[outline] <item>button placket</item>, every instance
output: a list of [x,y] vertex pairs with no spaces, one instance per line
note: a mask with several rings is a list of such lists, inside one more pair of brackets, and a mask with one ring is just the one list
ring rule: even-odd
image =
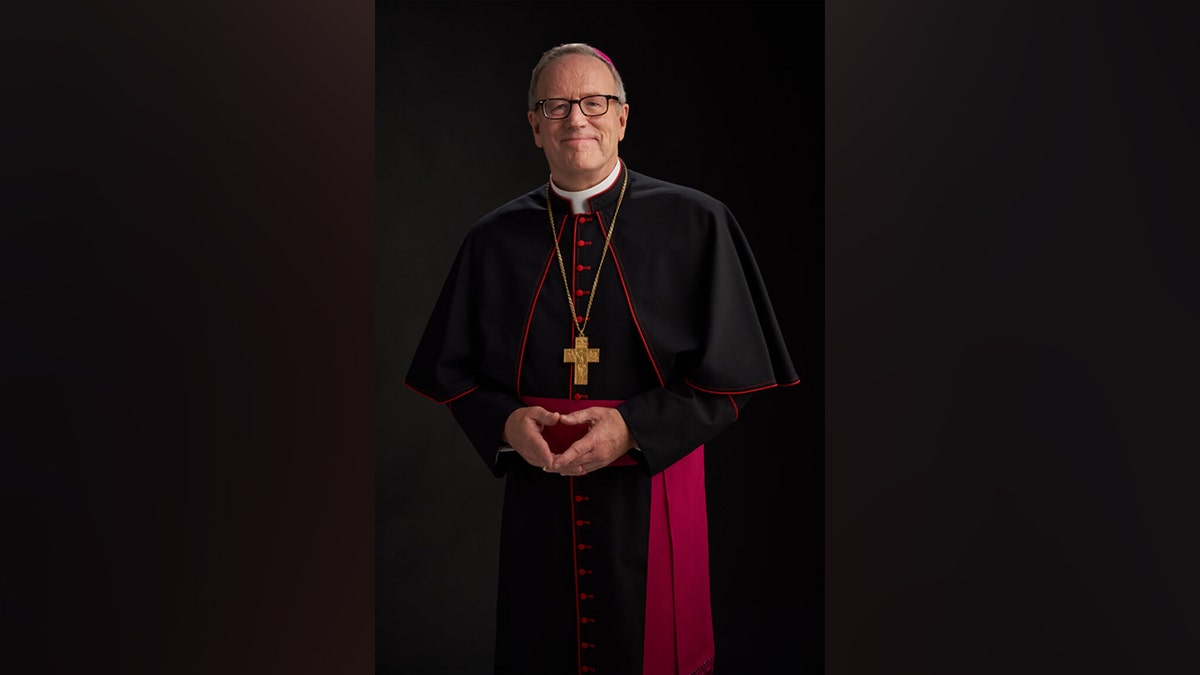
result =
[[[580,490],[575,493],[575,518],[573,522],[578,596],[577,611],[579,642],[580,670],[584,673],[595,673],[599,672],[589,660],[594,657],[597,645],[590,629],[597,621],[593,610],[594,606],[595,594],[590,582],[594,573],[593,560],[590,554],[594,546],[590,537],[592,520],[587,510],[591,498]],[[584,481],[572,478],[572,482],[578,491]]]
[[[573,221],[573,234],[576,244],[572,253],[571,295],[574,299],[575,319],[577,326],[583,326],[588,314],[588,309],[595,279],[594,271],[600,259],[601,247],[594,246],[599,235],[599,242],[603,243],[603,230],[599,226],[599,221],[595,213],[574,214]],[[587,386],[571,382],[570,397],[576,401],[587,399],[588,395],[578,390]]]

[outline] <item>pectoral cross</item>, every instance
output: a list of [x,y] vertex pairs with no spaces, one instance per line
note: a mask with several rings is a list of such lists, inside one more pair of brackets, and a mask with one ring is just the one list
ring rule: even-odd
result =
[[563,363],[574,363],[574,385],[588,385],[588,363],[599,363],[599,348],[588,348],[588,338],[584,336],[575,337],[575,347],[564,349]]

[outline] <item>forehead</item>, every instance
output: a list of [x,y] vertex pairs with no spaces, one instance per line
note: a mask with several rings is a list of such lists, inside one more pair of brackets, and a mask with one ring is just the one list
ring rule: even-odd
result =
[[540,74],[537,87],[541,95],[547,97],[570,97],[586,94],[611,93],[615,86],[615,80],[605,64],[596,58],[584,55],[571,54],[555,60]]

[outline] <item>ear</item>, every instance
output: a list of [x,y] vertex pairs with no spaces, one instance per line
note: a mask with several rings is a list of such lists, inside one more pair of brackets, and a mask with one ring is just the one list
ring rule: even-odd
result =
[[540,139],[540,133],[541,117],[535,114],[535,111],[528,111],[527,116],[533,136],[534,142],[537,147],[542,148],[542,143]]
[[619,128],[618,141],[622,141],[625,136],[627,122],[629,110],[629,104],[622,104],[618,119]]

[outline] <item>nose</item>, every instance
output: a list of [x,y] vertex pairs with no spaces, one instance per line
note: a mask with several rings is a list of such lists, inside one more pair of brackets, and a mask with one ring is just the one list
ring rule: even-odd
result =
[[577,124],[586,122],[587,118],[582,109],[582,102],[571,102],[567,119],[572,124]]

